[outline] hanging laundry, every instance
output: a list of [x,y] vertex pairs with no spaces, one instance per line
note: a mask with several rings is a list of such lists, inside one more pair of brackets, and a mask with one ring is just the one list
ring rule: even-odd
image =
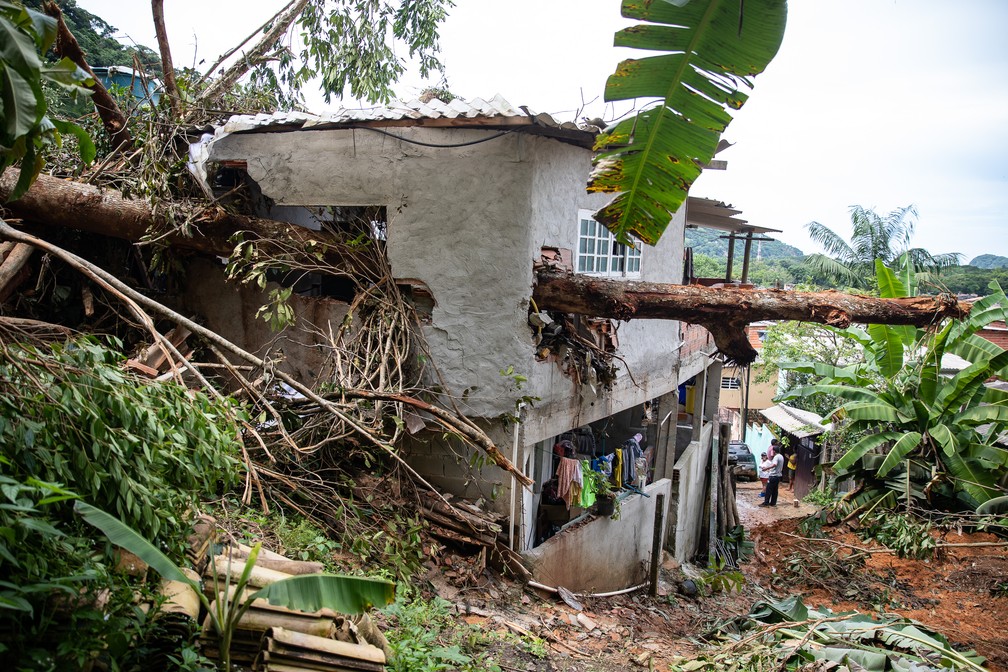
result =
[[581,460],[582,476],[583,477],[580,503],[580,507],[587,508],[593,505],[596,499],[596,494],[594,477],[592,474],[591,463],[587,460]]
[[644,437],[639,433],[624,442],[622,447],[623,457],[623,479],[626,484],[634,484],[637,479],[637,460],[643,457],[643,451],[640,445],[640,440]]
[[612,477],[616,489],[621,489],[623,486],[624,471],[623,454],[622,449],[615,449],[615,458],[613,461],[613,468]]
[[556,471],[557,481],[557,494],[565,503],[569,510],[573,502],[580,499],[583,479],[581,464],[578,460],[564,457],[560,459],[560,463]]
[[602,474],[608,478],[612,475],[614,456],[612,453],[592,460],[591,465],[592,470]]

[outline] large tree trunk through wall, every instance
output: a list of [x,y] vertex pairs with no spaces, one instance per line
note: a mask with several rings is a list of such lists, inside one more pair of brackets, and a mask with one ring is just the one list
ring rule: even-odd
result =
[[[3,205],[16,217],[35,225],[68,227],[134,242],[139,241],[151,230],[171,231],[160,241],[164,244],[225,257],[230,256],[235,245],[230,236],[239,231],[248,231],[252,236],[266,241],[275,240],[303,249],[314,244],[316,249],[332,251],[336,241],[328,235],[289,223],[229,213],[216,206],[205,207],[200,213],[194,207],[193,236],[185,236],[163,210],[156,212],[143,200],[124,198],[120,192],[41,174],[25,195],[16,201]],[[17,173],[9,169],[0,175],[0,203],[8,198],[16,183]]]
[[891,299],[845,294],[833,291],[809,292],[709,287],[612,280],[545,269],[539,272],[533,296],[539,309],[619,319],[673,319],[701,325],[710,331],[719,350],[732,361],[744,365],[752,362],[757,355],[744,333],[745,324],[763,320],[788,320],[814,322],[844,328],[854,323],[926,326],[948,318],[964,318],[971,307],[948,296],[925,296]]

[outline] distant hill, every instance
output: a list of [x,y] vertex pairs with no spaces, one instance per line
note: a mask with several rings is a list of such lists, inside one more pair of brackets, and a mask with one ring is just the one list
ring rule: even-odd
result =
[[[722,258],[727,257],[728,241],[722,237],[725,233],[717,230],[709,229],[686,229],[686,245],[693,248],[694,254],[701,254],[716,258]],[[764,260],[794,258],[800,259],[805,255],[800,249],[778,241],[770,242],[754,242],[752,249],[752,258]],[[736,258],[741,259],[744,244],[736,242],[735,252]]]
[[985,254],[977,257],[970,261],[968,265],[980,268],[987,269],[1008,268],[1008,257],[989,254]]

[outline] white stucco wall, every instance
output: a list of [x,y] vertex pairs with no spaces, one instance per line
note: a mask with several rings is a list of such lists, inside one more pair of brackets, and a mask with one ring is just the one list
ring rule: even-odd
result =
[[[542,399],[526,410],[523,445],[530,445],[572,425],[584,424],[659,395],[674,387],[678,324],[664,321],[633,321],[619,326],[620,354],[624,359],[613,394],[597,399],[577,399],[572,382],[552,362],[536,362],[527,316],[532,280],[532,263],[543,245],[577,249],[578,209],[600,207],[608,196],[587,194],[584,187],[590,167],[590,151],[547,138],[513,133],[472,146],[448,148],[422,147],[370,131],[342,129],[276,133],[230,134],[212,143],[211,161],[244,160],[250,176],[277,205],[386,205],[389,213],[388,252],[395,277],[420,279],[429,286],[437,302],[426,335],[440,371],[457,395],[467,390],[467,411],[474,416],[491,418],[513,410],[516,397],[527,394]],[[681,278],[682,217],[677,216],[656,249],[644,246],[641,279],[674,282]],[[428,143],[454,144],[491,137],[496,131],[407,127],[389,129],[397,134]],[[520,392],[499,371],[509,366],[529,379]]]

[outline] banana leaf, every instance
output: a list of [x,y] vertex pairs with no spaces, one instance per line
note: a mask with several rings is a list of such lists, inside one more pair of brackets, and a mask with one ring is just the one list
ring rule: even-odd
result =
[[632,244],[631,234],[646,243],[654,245],[684,200],[702,165],[712,160],[721,135],[732,118],[729,110],[738,110],[748,97],[741,89],[751,87],[750,78],[763,71],[776,54],[783,37],[787,11],[786,0],[694,0],[674,3],[622,0],[622,16],[646,22],[617,32],[615,45],[669,53],[621,62],[606,83],[605,100],[652,99],[639,113],[616,124],[598,137],[593,169],[587,191],[619,194],[593,216],[608,227],[621,243]]
[[834,465],[834,469],[838,471],[846,470],[870,451],[890,441],[894,442],[900,439],[901,435],[895,432],[881,432],[878,433],[866,435],[847,451]]
[[[394,601],[394,584],[387,580],[336,575],[314,574],[280,580],[248,596],[244,603],[249,606],[254,599],[263,598],[273,604],[295,610],[312,612],[325,608],[348,614],[360,613],[373,605],[384,606]],[[199,584],[186,576],[180,568],[147,540],[115,517],[82,501],[76,501],[74,510],[87,522],[102,531],[112,543],[133,553],[146,562],[164,578],[182,582],[194,587],[202,597]],[[242,612],[237,612],[236,623]]]
[[848,418],[854,421],[872,422],[877,423],[904,422],[905,416],[898,409],[887,403],[880,401],[865,401],[861,402],[850,402],[843,407]]
[[877,473],[877,477],[882,478],[887,474],[896,466],[902,462],[911,451],[920,445],[922,435],[917,432],[908,432],[898,439],[888,453],[883,463]]

